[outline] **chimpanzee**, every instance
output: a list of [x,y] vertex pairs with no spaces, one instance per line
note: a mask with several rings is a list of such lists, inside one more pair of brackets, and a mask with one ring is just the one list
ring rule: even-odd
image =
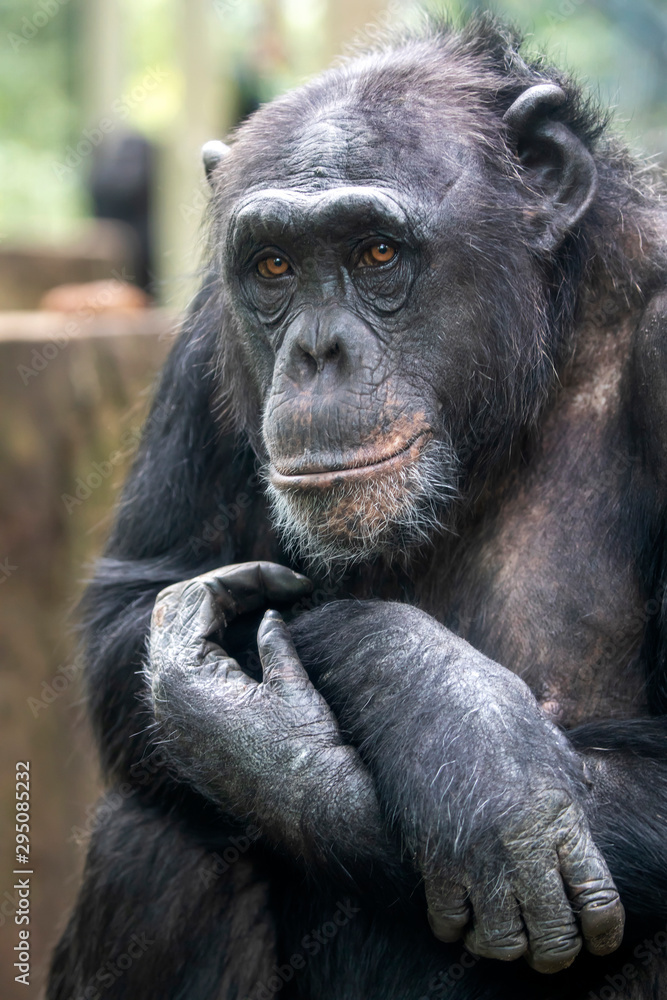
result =
[[203,286],[167,363],[107,551],[85,601],[89,700],[110,789],[93,830],[80,897],[54,958],[49,997],[348,1000],[657,998],[667,996],[667,376],[665,216],[661,182],[609,135],[606,118],[569,77],[537,58],[524,57],[515,31],[485,15],[456,30],[438,20],[376,46],[262,108],[238,129],[230,144],[204,147],[212,187],[210,248]]

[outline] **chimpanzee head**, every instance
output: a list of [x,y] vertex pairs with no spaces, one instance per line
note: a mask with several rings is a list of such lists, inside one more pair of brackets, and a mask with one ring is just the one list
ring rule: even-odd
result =
[[289,541],[316,561],[351,560],[412,547],[443,523],[474,472],[494,464],[544,405],[567,345],[572,305],[570,274],[577,270],[578,227],[594,198],[597,180],[591,133],[577,93],[565,79],[528,66],[515,53],[512,40],[489,23],[462,35],[440,30],[356,59],[260,109],[237,133],[230,148],[216,142],[205,147],[205,160],[214,190],[214,266],[221,279],[227,317],[222,352],[235,359],[236,375],[228,374],[266,466],[268,488],[277,521]]

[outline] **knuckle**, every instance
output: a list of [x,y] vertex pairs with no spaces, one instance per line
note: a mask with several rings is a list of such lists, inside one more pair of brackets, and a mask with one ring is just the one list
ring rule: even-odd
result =
[[233,659],[219,656],[209,656],[194,670],[203,676],[214,676],[221,680],[227,680],[230,673],[237,670],[237,665]]
[[446,943],[455,941],[459,939],[470,918],[470,909],[465,897],[446,898],[438,897],[433,890],[427,887],[427,918],[432,931],[436,938]]
[[[574,922],[565,924],[552,922],[550,926],[543,924],[531,929],[529,933],[531,945],[531,950],[547,956],[559,954],[570,950],[581,940]],[[580,942],[576,949],[580,950]]]
[[151,630],[163,631],[173,620],[177,606],[177,602],[174,595],[163,592],[158,595],[154,606],[151,618]]
[[182,603],[197,599],[206,594],[206,593],[213,594],[215,590],[213,585],[213,581],[209,580],[204,577],[198,577],[188,581],[183,585],[178,595]]
[[574,847],[585,839],[588,834],[588,823],[579,803],[575,802],[568,796],[560,804],[554,816],[553,824],[559,829],[559,839],[564,847]]
[[154,606],[151,621],[151,628],[162,629],[171,626],[180,624],[184,615],[189,616],[193,611],[193,604],[198,603],[202,594],[207,588],[200,578],[195,578],[166,588],[158,594]]
[[500,927],[479,929],[466,940],[466,946],[474,953],[482,957],[493,958],[503,961],[513,961],[524,955],[529,947],[525,934],[513,927]]
[[267,685],[270,690],[281,690],[287,685],[296,691],[305,691],[310,687],[310,683],[307,678],[304,678],[291,658],[283,656],[277,656],[275,661],[272,665],[272,670],[275,671],[267,680]]
[[581,949],[581,940],[568,938],[563,941],[562,945],[546,948],[531,946],[528,953],[529,963],[536,971],[548,974],[556,973],[570,966]]
[[585,900],[584,906],[587,911],[592,914],[597,914],[601,916],[613,911],[613,909],[620,905],[620,899],[619,894],[614,885],[605,880],[593,890],[583,893]]
[[174,636],[161,615],[157,617],[160,624],[155,623],[155,612],[149,632],[147,665],[151,672],[164,668],[173,658],[174,648],[176,644]]
[[428,910],[438,917],[446,919],[456,919],[468,915],[469,909],[468,896],[463,886],[449,881],[432,874],[424,873],[424,888]]
[[581,907],[593,912],[598,910],[602,910],[618,902],[619,898],[618,892],[609,878],[599,876],[590,878],[577,887],[573,895],[573,900]]
[[184,586],[184,582],[180,582],[175,584],[170,585],[159,592],[156,599],[156,603],[169,603],[178,598]]
[[428,909],[436,916],[444,919],[453,920],[467,917],[469,909],[467,901],[464,897],[456,898],[440,898],[432,893],[427,892],[427,897]]

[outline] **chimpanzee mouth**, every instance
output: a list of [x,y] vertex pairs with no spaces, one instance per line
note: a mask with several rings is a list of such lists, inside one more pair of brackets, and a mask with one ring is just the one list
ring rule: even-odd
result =
[[334,486],[377,478],[400,471],[403,467],[416,461],[425,445],[432,437],[431,431],[422,431],[399,449],[386,456],[375,457],[367,452],[359,452],[350,459],[344,460],[345,464],[317,461],[307,464],[301,461],[288,471],[285,464],[280,470],[272,463],[269,470],[269,481],[274,488],[283,490],[304,489],[327,489]]
[[429,541],[435,532],[446,526],[458,494],[458,465],[455,453],[448,436],[438,437],[423,428],[399,450],[375,451],[376,461],[369,461],[370,453],[357,454],[357,464],[346,463],[345,467],[307,470],[304,462],[299,469],[277,471],[272,465],[267,471],[267,492],[273,524],[287,549],[308,564],[334,572],[343,571],[348,566],[382,554],[392,560]]

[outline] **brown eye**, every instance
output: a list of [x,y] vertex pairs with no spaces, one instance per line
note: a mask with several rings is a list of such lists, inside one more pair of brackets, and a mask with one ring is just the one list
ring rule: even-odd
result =
[[289,263],[283,258],[276,256],[262,259],[258,262],[257,267],[260,275],[266,278],[272,278],[280,276],[288,272],[290,269]]
[[360,264],[363,266],[375,266],[389,262],[396,256],[396,248],[387,243],[379,242],[367,248],[361,258]]

